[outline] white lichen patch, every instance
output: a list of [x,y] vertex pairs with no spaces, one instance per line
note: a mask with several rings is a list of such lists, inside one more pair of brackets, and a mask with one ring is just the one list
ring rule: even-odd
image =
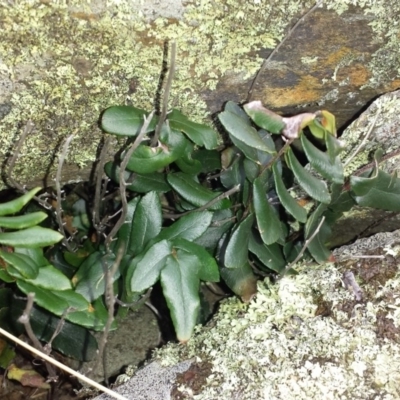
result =
[[[400,93],[397,91],[380,96],[363,114],[346,129],[341,137],[346,143],[346,147],[340,156],[344,163],[351,157],[351,160],[345,168],[345,176],[349,176],[356,170],[372,161],[374,153],[378,149],[382,150],[384,154],[388,153],[399,148],[398,138],[399,132],[399,126],[397,121],[397,117],[400,112]],[[398,157],[390,159],[381,166],[384,170],[391,172],[398,170]],[[356,156],[351,156],[356,152]],[[360,149],[361,142],[363,144]]]
[[[400,285],[400,273],[387,281],[372,299],[356,304],[353,293],[342,284],[343,271],[333,264],[318,267],[299,266],[300,275],[284,278],[274,285],[267,282],[260,283],[258,295],[250,304],[245,305],[234,299],[226,300],[209,327],[198,327],[194,336],[185,346],[169,345],[155,353],[156,358],[172,364],[180,360],[197,356],[213,365],[205,387],[191,398],[198,400],[227,399],[297,399],[398,399],[400,395],[400,343],[378,336],[376,327],[377,313],[381,310],[389,310],[388,317],[399,323],[399,296],[394,294],[394,299],[387,305],[388,293],[396,293]],[[322,300],[330,305],[330,316],[324,316],[317,310]],[[351,315],[343,310],[343,304],[355,302]],[[364,285],[367,294],[372,290]]]

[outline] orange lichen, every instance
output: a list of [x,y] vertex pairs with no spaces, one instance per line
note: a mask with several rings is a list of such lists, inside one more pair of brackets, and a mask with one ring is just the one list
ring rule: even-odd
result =
[[267,86],[264,90],[263,95],[264,102],[270,106],[277,108],[291,105],[300,104],[307,102],[311,102],[318,101],[321,97],[321,93],[322,85],[319,79],[311,75],[302,76],[295,86],[287,87],[281,87],[275,88]]

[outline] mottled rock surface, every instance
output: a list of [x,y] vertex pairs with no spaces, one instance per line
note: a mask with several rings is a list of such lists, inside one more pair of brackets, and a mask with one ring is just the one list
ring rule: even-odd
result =
[[197,122],[206,120],[228,100],[245,102],[251,84],[263,62],[301,17],[306,16],[261,72],[251,99],[259,99],[268,107],[282,113],[295,114],[305,110],[328,109],[337,116],[339,125],[343,125],[376,96],[400,87],[399,62],[400,3],[387,0],[367,1],[327,0],[307,16],[307,12],[316,4],[312,1],[277,0],[244,2],[237,0],[195,1],[185,2],[178,0],[143,1],[139,0],[108,1],[102,0],[57,2],[25,0],[4,4],[0,8],[0,28],[3,36],[0,45],[0,157],[1,163],[13,148],[26,122],[30,119],[36,125],[22,149],[14,174],[22,184],[40,183],[51,186],[60,144],[70,133],[74,134],[62,182],[85,180],[96,157],[96,149],[102,135],[98,127],[99,115],[106,107],[117,104],[132,104],[148,110],[153,109],[162,63],[164,42],[176,39],[178,48],[176,72],[170,98],[170,106],[178,108]]

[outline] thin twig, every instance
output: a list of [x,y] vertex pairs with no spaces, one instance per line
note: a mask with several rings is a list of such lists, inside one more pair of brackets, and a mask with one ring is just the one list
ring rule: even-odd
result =
[[[33,344],[35,348],[42,352],[46,352],[44,348],[34,333],[30,323],[30,317],[34,303],[34,299],[35,295],[34,293],[28,293],[27,298],[27,302],[23,314],[18,318],[18,322],[22,323],[29,338]],[[48,372],[50,381],[57,381],[57,375],[55,370],[51,364],[46,363],[46,368]]]
[[116,297],[115,298],[116,303],[121,306],[126,308],[135,307],[139,306],[146,302],[150,297],[153,289],[151,286],[147,291],[139,300],[129,303],[127,303],[123,302]]
[[301,250],[295,259],[290,264],[286,266],[284,270],[280,275],[280,277],[283,277],[292,267],[295,264],[300,260],[307,248],[311,242],[313,240],[320,230],[325,220],[325,216],[324,215],[313,233],[305,242]]
[[104,270],[105,278],[105,299],[108,312],[108,316],[101,339],[99,345],[98,353],[97,357],[96,368],[99,361],[102,360],[104,377],[108,385],[108,378],[106,374],[105,355],[105,350],[111,326],[114,320],[115,306],[116,298],[114,292],[113,278],[117,271],[120,265],[123,256],[125,252],[125,245],[121,245],[118,250],[116,258],[110,270],[103,256],[102,262]]
[[292,139],[287,140],[284,145],[272,158],[262,169],[260,173],[260,175],[274,163],[275,163],[275,161],[281,157],[287,149],[292,144],[295,139],[296,138],[292,138]]
[[104,172],[104,163],[105,165],[107,151],[111,140],[111,136],[107,136],[103,144],[100,154],[98,163],[96,167],[96,175],[95,180],[96,178],[95,190],[94,203],[92,213],[93,224],[99,236],[101,235],[100,226],[100,207],[102,196],[102,183]]
[[125,171],[131,156],[141,142],[146,133],[148,127],[154,115],[154,111],[152,111],[145,119],[142,127],[138,135],[135,140],[131,146],[127,151],[121,163],[120,167],[119,180],[120,178],[119,187],[122,205],[122,209],[121,216],[108,235],[105,241],[107,248],[120,228],[125,222],[127,212],[127,208],[126,189],[127,184],[124,177]]
[[65,319],[68,314],[74,310],[74,308],[70,306],[63,313],[49,341],[44,347],[46,354],[50,354],[50,353],[52,349],[52,343],[57,336],[61,333],[62,328],[63,328],[65,323]]
[[11,340],[17,344],[23,347],[44,360],[54,365],[62,370],[95,388],[107,394],[116,399],[121,400],[130,400],[116,392],[109,389],[90,379],[76,371],[68,367],[26,343],[11,334],[0,327],[0,334]]
[[360,151],[363,147],[371,134],[374,128],[378,118],[379,117],[381,112],[381,108],[379,108],[373,121],[369,128],[367,133],[364,137],[362,141],[359,145],[355,150],[352,155],[348,157],[346,161],[343,163],[343,167],[346,167],[352,160]]
[[70,134],[72,135],[68,136],[64,143],[62,151],[59,157],[58,167],[57,170],[55,182],[57,199],[56,202],[56,217],[59,227],[60,233],[64,236],[63,243],[68,250],[68,251],[73,252],[74,250],[70,244],[66,235],[64,227],[64,223],[62,217],[62,204],[61,206],[62,201],[61,180],[62,171],[63,165],[67,155],[69,146],[71,142],[74,137],[74,134]]
[[163,97],[163,101],[161,113],[154,135],[151,142],[151,146],[154,147],[157,145],[160,133],[167,114],[168,108],[168,101],[173,79],[175,71],[176,53],[176,43],[174,40],[171,44],[171,50],[170,63],[167,80],[165,88]]
[[169,213],[163,214],[164,219],[165,218],[174,219],[177,219],[194,212],[198,212],[206,210],[211,207],[218,202],[225,198],[226,198],[240,190],[240,183],[232,188],[216,197],[202,206],[196,209],[187,211],[183,213],[179,214],[167,214]]
[[319,0],[301,17],[299,19],[296,23],[288,32],[284,37],[281,42],[280,42],[263,62],[252,83],[248,92],[246,102],[250,102],[252,94],[256,84],[259,78],[264,71],[266,69],[267,65],[279,50],[280,48],[287,40],[291,35],[304,20],[308,16],[321,4],[321,0]]

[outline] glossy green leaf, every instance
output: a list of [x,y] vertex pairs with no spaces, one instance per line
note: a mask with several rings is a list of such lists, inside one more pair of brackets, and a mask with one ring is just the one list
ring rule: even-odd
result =
[[[107,321],[108,317],[108,310],[104,305],[101,297],[89,305],[88,309],[73,312],[69,313],[67,319],[74,323],[96,331],[103,331]],[[117,325],[115,319],[111,325],[110,330],[116,329]]]
[[223,234],[229,230],[233,225],[233,214],[231,210],[227,209],[214,212],[211,224],[205,231],[202,235],[195,239],[195,243],[196,243],[203,247],[207,250],[213,255],[215,250]]
[[222,184],[225,188],[229,189],[237,185],[243,185],[245,178],[243,167],[241,162],[234,162],[230,167],[221,172],[221,174],[220,179]]
[[33,279],[27,279],[27,282],[31,284],[45,289],[61,291],[64,290],[72,289],[71,281],[61,272],[51,265],[39,267],[38,275]]
[[[169,183],[173,188],[176,192],[186,200],[192,204],[199,207],[204,205],[219,196],[222,192],[214,192],[206,188],[199,183],[194,180],[193,177],[181,172],[173,173],[167,175],[167,179]],[[212,210],[216,210],[228,208],[232,205],[229,199],[226,198],[219,201],[213,205],[208,209]]]
[[[72,307],[76,310],[80,310],[80,311],[89,309],[89,303],[80,294],[76,293],[72,290],[58,291],[53,291],[36,286],[22,280],[18,280],[17,285],[21,291],[26,294],[31,293],[35,293],[35,303],[48,310],[56,315],[61,316],[68,307]],[[69,315],[67,314],[66,318],[69,319]]]
[[285,127],[282,117],[275,113],[263,107],[260,101],[253,101],[249,103],[244,105],[244,109],[246,112],[255,123],[258,126],[274,134],[279,134]]
[[167,117],[171,128],[180,131],[184,132],[191,140],[199,146],[203,146],[207,149],[213,149],[217,147],[218,141],[218,133],[208,126],[190,121],[187,117],[178,111],[179,110],[174,109]]
[[[161,131],[159,139],[159,143],[157,147],[151,147],[147,145],[140,144],[131,156],[127,165],[127,169],[133,172],[144,174],[153,173],[165,167],[184,155],[188,144],[187,140],[183,134],[170,128],[167,124],[164,124]],[[122,153],[121,158],[123,158],[125,153]]]
[[189,144],[186,149],[185,153],[179,158],[175,161],[175,163],[182,172],[193,175],[197,175],[198,174],[202,171],[203,167],[202,163],[198,160],[194,158],[193,157],[193,152],[194,146],[191,144]]
[[264,243],[268,245],[277,241],[282,235],[282,228],[278,216],[269,202],[267,198],[265,187],[262,182],[262,177],[258,177],[253,184],[253,203],[259,232]]
[[213,213],[208,211],[204,211],[200,212],[194,212],[184,216],[179,219],[170,226],[163,229],[156,239],[161,240],[165,239],[172,240],[176,238],[182,238],[191,241],[195,240],[203,234],[209,226],[213,217]]
[[215,150],[198,149],[197,151],[194,151],[192,155],[193,159],[199,161],[202,167],[202,173],[210,173],[215,171],[221,169],[221,155],[219,151]]
[[[124,176],[125,182],[130,182],[127,186],[128,190],[139,193],[146,193],[151,191],[164,192],[168,192],[171,188],[166,179],[166,175],[163,173],[159,173],[155,172],[150,174],[144,174],[130,173],[129,171],[125,171]],[[106,163],[104,168],[107,175],[109,177],[114,181],[119,184],[120,178],[120,167],[113,162]]]
[[379,169],[376,169],[371,177],[367,178],[359,176],[351,176],[350,181],[351,189],[353,193],[353,197],[360,206],[377,208],[396,212],[400,211],[400,180],[395,174],[393,175],[387,173]]
[[247,261],[245,264],[238,268],[233,269],[222,267],[220,270],[222,278],[231,290],[245,302],[249,302],[254,296],[257,292],[257,278],[254,274],[250,265]]
[[219,271],[217,263],[214,257],[211,256],[204,248],[197,244],[181,238],[176,238],[172,243],[174,249],[178,249],[183,251],[189,254],[196,256],[198,260],[198,278],[203,281],[212,282],[219,282]]
[[337,156],[342,152],[345,147],[345,144],[338,139],[332,135],[326,132],[325,137],[325,142],[327,149],[327,150],[331,163],[334,163]]
[[[115,260],[115,255],[111,254],[104,256],[98,251],[91,254],[81,265],[72,279],[72,281],[75,287],[75,291],[80,294],[91,303],[105,292],[105,272],[106,268],[111,269]],[[117,271],[112,280],[115,281],[120,275],[119,271]]]
[[153,285],[158,279],[162,268],[164,268],[166,259],[171,253],[172,249],[171,243],[165,239],[156,243],[148,249],[138,262],[136,258],[133,260],[129,268],[133,269],[133,273],[130,284],[130,290],[133,292],[142,292]]
[[[4,267],[0,266],[0,281],[7,282],[5,283],[10,283],[14,282],[17,277],[14,277],[10,275]],[[18,274],[18,278],[19,277],[22,275]]]
[[4,251],[0,251],[0,257],[7,263],[13,266],[19,273],[23,278],[28,279],[33,279],[37,277],[39,272],[39,265],[33,260],[29,256],[22,254],[8,252]]
[[243,160],[243,164],[245,175],[246,173],[246,178],[251,182],[252,182],[257,178],[260,173],[260,165],[246,158],[246,159]]
[[252,123],[249,117],[245,111],[236,103],[231,101],[228,101],[225,105],[224,110],[235,114],[239,117],[246,123],[251,126],[253,124]]
[[233,137],[244,144],[253,148],[257,150],[261,150],[270,153],[274,153],[275,149],[267,146],[261,138],[256,130],[235,114],[225,111],[220,113],[218,117],[220,121],[231,137]]
[[31,213],[19,216],[6,216],[0,217],[0,227],[4,228],[13,229],[21,229],[30,227],[38,224],[48,217],[47,216],[46,213],[39,211],[37,212]]
[[[331,256],[331,252],[327,249],[326,244],[328,240],[331,235],[331,229],[326,220],[325,220],[317,233],[313,239],[308,245],[307,250],[318,263],[323,263],[327,261]],[[305,226],[305,238],[308,239],[314,234],[318,227],[323,216],[326,214],[327,206],[321,203],[314,211],[309,218]]]
[[304,134],[301,137],[301,142],[306,155],[311,166],[325,178],[332,181],[336,183],[344,183],[343,167],[339,157],[335,156],[333,164],[329,156],[326,152],[323,152],[316,147],[308,140]]
[[138,203],[141,197],[136,197],[128,202],[127,207],[127,212],[125,217],[125,221],[117,233],[119,245],[123,244],[126,250],[129,248],[131,239],[132,231],[132,227],[133,217]]
[[45,228],[38,226],[33,227],[29,228],[15,232],[6,232],[0,233],[0,243],[6,245],[16,247],[14,246],[29,247],[44,247],[52,245],[62,240],[63,236],[58,232],[51,229]]
[[[105,110],[101,118],[101,126],[103,130],[111,134],[127,136],[135,136],[139,133],[145,118],[148,114],[144,110],[131,106],[113,106]],[[147,129],[146,132],[150,132],[155,129],[158,117],[154,116]]]
[[43,254],[43,249],[41,248],[31,248],[19,247],[15,247],[14,250],[14,254],[21,254],[28,257],[32,262],[40,268],[40,267],[44,266],[49,265],[49,262]]
[[172,319],[177,337],[180,342],[187,342],[192,334],[197,321],[198,314],[200,306],[199,293],[199,280],[198,276],[199,262],[198,257],[179,249],[172,254],[167,259],[164,267],[161,272],[161,283],[165,299],[170,310]]
[[0,216],[2,216],[16,213],[20,211],[41,189],[40,187],[36,187],[23,195],[11,201],[3,203],[0,203]]
[[231,235],[225,251],[224,258],[224,266],[227,268],[239,268],[246,264],[248,260],[248,244],[252,226],[254,218],[253,214],[251,214],[242,221],[237,225],[235,229]]
[[160,233],[162,225],[162,213],[159,195],[155,192],[150,192],[144,196],[143,196],[136,208],[133,219],[131,235],[129,243],[129,250],[131,254],[137,255],[142,251],[150,240],[154,238]]
[[255,254],[262,263],[268,268],[274,271],[279,273],[283,271],[286,265],[286,262],[282,252],[282,247],[276,243],[270,245],[266,245],[252,234],[249,241],[249,249],[251,253]]
[[275,184],[275,189],[282,205],[295,219],[303,223],[305,223],[307,219],[307,211],[297,203],[297,201],[290,195],[285,186],[278,170],[278,166],[275,162],[272,167],[273,171],[274,178]]
[[328,204],[330,202],[331,198],[327,188],[327,185],[322,181],[318,179],[303,168],[295,156],[291,148],[289,148],[286,154],[286,159],[289,166],[293,172],[298,182],[303,189],[309,196],[322,203]]

